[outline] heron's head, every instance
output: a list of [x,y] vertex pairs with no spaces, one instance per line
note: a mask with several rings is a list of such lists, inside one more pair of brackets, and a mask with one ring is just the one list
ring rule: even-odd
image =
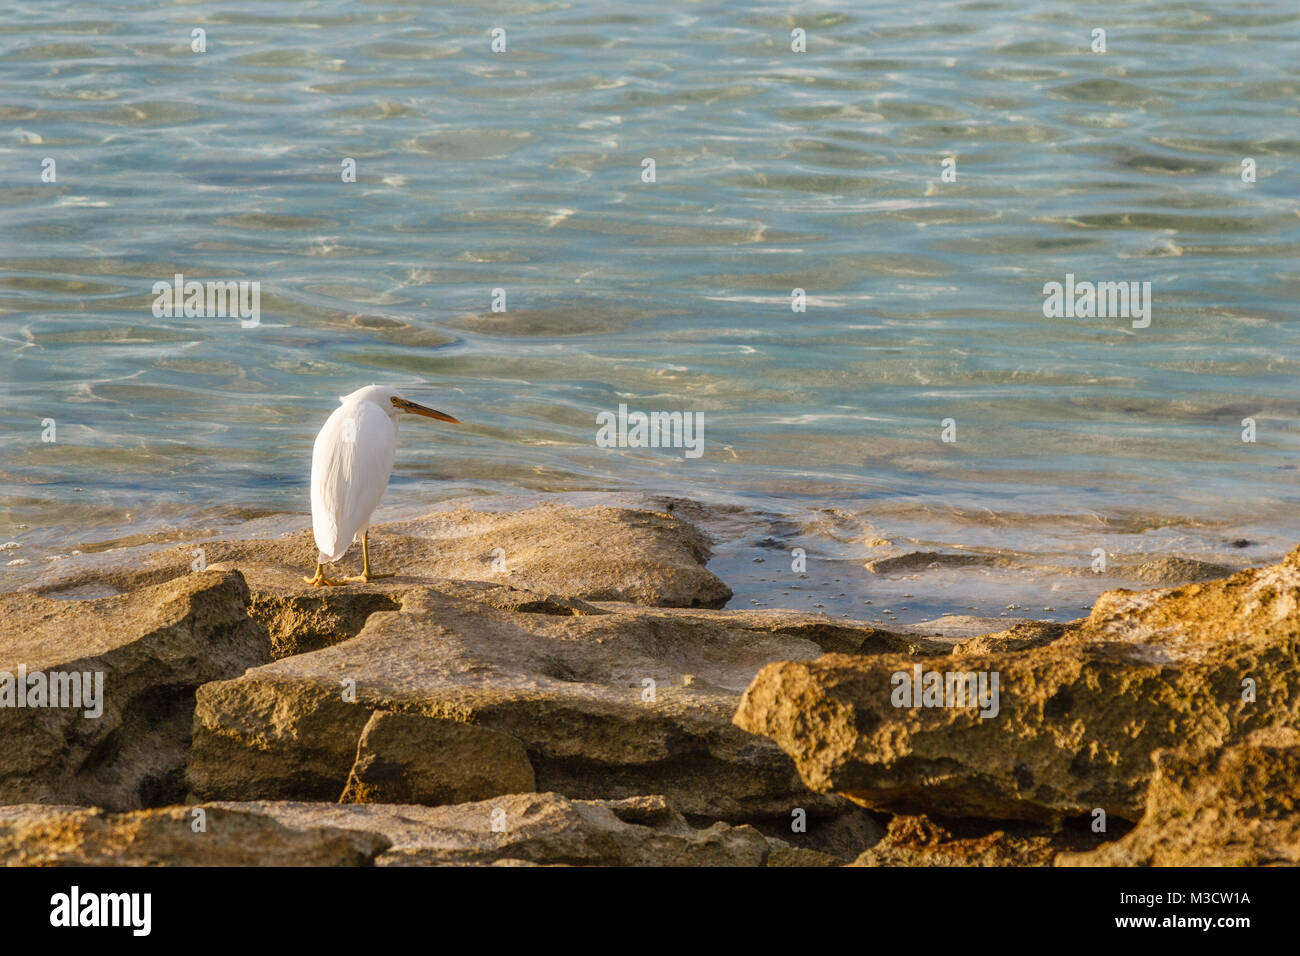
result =
[[383,410],[394,419],[403,414],[414,414],[441,421],[460,424],[459,420],[451,416],[400,396],[395,389],[386,386],[370,385],[340,398],[342,403],[362,401],[372,402]]

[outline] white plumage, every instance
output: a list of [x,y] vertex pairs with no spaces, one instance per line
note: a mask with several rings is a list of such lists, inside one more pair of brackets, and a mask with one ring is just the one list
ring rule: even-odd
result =
[[390,395],[382,395],[381,405],[372,393],[392,391],[371,386],[343,397],[317,436],[312,458],[311,497],[314,536],[319,552],[318,562],[327,563],[341,559],[352,543],[360,542],[386,489],[395,459],[398,409],[389,402]]
[[332,413],[317,436],[313,451],[311,478],[311,500],[314,538],[319,552],[316,576],[308,581],[316,585],[335,584],[324,576],[322,565],[340,559],[355,541],[363,544],[363,581],[372,578],[365,532],[386,489],[395,458],[398,415],[410,413],[453,423],[457,419],[401,398],[393,388],[371,385],[340,398],[341,405]]

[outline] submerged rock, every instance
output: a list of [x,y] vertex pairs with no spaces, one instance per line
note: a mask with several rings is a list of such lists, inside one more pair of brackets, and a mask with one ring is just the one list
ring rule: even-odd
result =
[[794,758],[806,783],[815,791],[840,793],[867,807],[898,812],[1055,822],[1098,809],[1124,820],[1137,820],[1144,807],[1153,750],[1193,743],[1210,746],[1238,740],[1257,728],[1300,725],[1300,548],[1278,565],[1170,590],[1106,592],[1086,620],[1067,625],[1063,634],[1046,645],[1013,651],[925,659],[927,670],[999,676],[996,716],[983,717],[970,706],[894,706],[895,674],[911,672],[916,659],[892,655],[842,655],[767,665],[746,692],[735,717],[738,727],[773,738]]
[[[28,593],[0,595],[0,698],[6,684],[14,692],[20,670],[50,685],[44,706],[34,706],[30,696],[22,707],[13,699],[0,706],[0,802],[90,804],[122,810],[179,800],[184,794],[183,772],[188,759],[196,688],[205,682],[234,676],[271,659],[267,631],[247,616],[248,591],[240,574],[207,571],[123,595],[84,601],[58,601]],[[81,706],[48,706],[67,702],[60,693],[76,687]],[[102,697],[93,708],[85,695],[102,686]]]
[[1164,556],[1134,563],[1121,561],[1110,565],[1110,573],[1124,575],[1146,584],[1166,586],[1222,578],[1232,574],[1234,569],[1226,565],[1173,556]]
[[864,569],[876,574],[883,574],[898,571],[911,571],[941,567],[964,567],[973,566],[996,567],[1012,567],[1015,563],[1013,558],[995,554],[928,552],[910,552],[872,559],[864,563]]

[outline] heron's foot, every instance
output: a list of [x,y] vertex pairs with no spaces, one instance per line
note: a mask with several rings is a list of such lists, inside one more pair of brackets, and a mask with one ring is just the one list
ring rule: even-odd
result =
[[362,575],[345,578],[348,582],[369,583],[376,579],[388,578],[395,577],[395,573],[391,572],[387,573],[383,573],[363,572]]
[[331,586],[340,586],[343,582],[326,577],[322,566],[318,564],[314,577],[303,579],[306,583],[314,587]]

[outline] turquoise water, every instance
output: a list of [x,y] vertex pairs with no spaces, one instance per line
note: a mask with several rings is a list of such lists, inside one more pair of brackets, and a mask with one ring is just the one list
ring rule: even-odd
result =
[[[406,425],[383,516],[438,501],[495,493],[653,491],[741,507],[720,527],[739,600],[776,601],[752,554],[804,546],[830,609],[844,612],[891,585],[861,568],[880,553],[961,549],[1016,556],[1019,569],[989,576],[973,571],[899,586],[928,594],[927,613],[1024,601],[1055,609],[1054,590],[1085,603],[1103,580],[1061,578],[1102,546],[1116,558],[1177,554],[1238,565],[1276,556],[1300,540],[1296,485],[1300,179],[1298,118],[1300,10],[1294,3],[580,4],[533,2],[449,6],[386,2],[23,3],[0,14],[0,497],[0,536],[30,568],[58,553],[137,535],[173,536],[270,513],[305,514],[311,441],[339,395],[369,382],[389,383],[467,423]],[[151,287],[173,277],[260,282],[261,324],[248,329],[232,318],[154,318]],[[595,415],[618,407],[703,413],[705,451],[597,448]],[[1044,317],[1043,284],[1065,278],[1152,283],[1152,319]],[[807,53],[791,52],[791,28],[807,30]],[[1094,27],[1107,30],[1107,53],[1090,51]],[[192,28],[206,29],[207,52],[191,52]],[[791,312],[793,288],[807,290],[807,312]],[[492,28],[506,30],[506,52],[491,52]],[[56,160],[57,182],[40,181],[44,158]],[[343,159],[356,160],[357,182],[341,182]],[[1257,182],[1241,181],[1244,157],[1255,159]],[[656,183],[641,181],[644,158],[656,160]],[[57,441],[42,442],[42,420],[55,420]],[[957,158],[955,183],[940,178],[947,157]],[[1241,441],[1244,418],[1255,420],[1256,442]],[[956,442],[941,441],[942,420],[955,421]]]

